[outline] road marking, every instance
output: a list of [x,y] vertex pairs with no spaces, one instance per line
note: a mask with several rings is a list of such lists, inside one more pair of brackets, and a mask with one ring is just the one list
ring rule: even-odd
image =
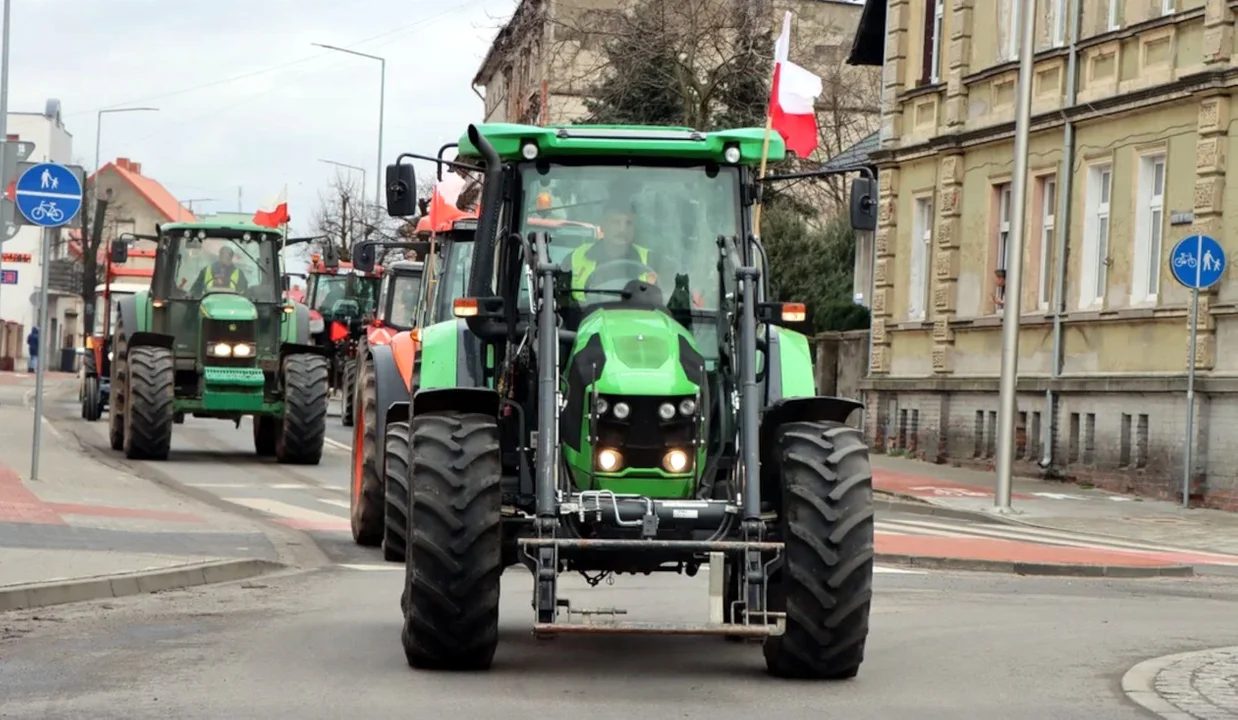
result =
[[[341,563],[338,567],[359,571],[365,571],[369,572],[378,571],[389,571],[404,570],[404,565],[395,563],[377,564],[363,564]],[[874,567],[874,574],[892,574],[925,575],[928,571],[907,569],[878,565]]]
[[210,489],[248,489],[256,486],[251,484],[237,483],[201,483],[187,482],[186,485],[197,488]]
[[275,500],[263,498],[232,498],[224,497],[225,501],[251,508],[279,517],[293,520],[313,522],[337,523],[341,521],[340,515],[322,512]]
[[874,568],[874,574],[899,574],[922,575],[928,574],[926,571],[900,568],[877,565]]
[[329,438],[324,438],[324,442],[331,447],[351,453],[352,449],[352,445],[345,444],[328,437]]
[[318,498],[319,502],[351,510],[351,503],[347,500],[342,500],[334,498]]

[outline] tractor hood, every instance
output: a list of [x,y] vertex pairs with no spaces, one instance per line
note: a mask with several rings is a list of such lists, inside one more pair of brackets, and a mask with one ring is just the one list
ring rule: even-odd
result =
[[598,393],[618,395],[691,395],[697,391],[697,386],[689,380],[683,366],[684,347],[691,349],[688,354],[698,357],[694,339],[683,326],[664,313],[646,309],[601,309],[590,314],[579,326],[574,354],[584,351],[589,345],[599,346],[605,358],[597,383]]
[[236,321],[252,321],[257,319],[258,315],[255,305],[244,296],[232,293],[213,293],[205,296],[200,303],[201,312],[204,317],[217,320]]

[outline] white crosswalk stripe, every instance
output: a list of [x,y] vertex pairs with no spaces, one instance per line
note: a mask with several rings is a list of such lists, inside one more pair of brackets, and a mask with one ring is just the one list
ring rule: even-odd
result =
[[[384,571],[404,571],[404,565],[393,563],[380,564],[358,563],[340,563],[338,567],[351,570],[367,572]],[[879,565],[875,565],[874,574],[926,575],[927,571]],[[708,568],[703,568],[704,572],[708,573]]]

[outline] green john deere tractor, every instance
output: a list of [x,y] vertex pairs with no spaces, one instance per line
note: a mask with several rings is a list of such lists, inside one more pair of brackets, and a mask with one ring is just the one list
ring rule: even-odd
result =
[[[113,334],[111,445],[129,458],[162,460],[168,457],[173,424],[186,416],[232,420],[239,426],[243,416],[252,416],[255,448],[259,455],[274,456],[282,463],[318,464],[323,451],[327,405],[327,361],[321,348],[311,344],[308,307],[282,300],[281,234],[251,224],[176,223],[159,227],[157,257],[150,289],[119,300],[119,318]],[[112,243],[113,262],[123,262],[128,250],[126,243]]]
[[[389,213],[404,217],[416,213],[416,179],[410,156],[485,176],[466,294],[452,302],[453,316],[422,326],[418,376],[405,422],[387,423],[388,448],[405,432],[411,506],[402,607],[405,656],[414,668],[489,669],[497,646],[501,572],[522,564],[534,575],[534,634],[591,633],[705,634],[762,640],[768,670],[779,677],[837,679],[855,677],[864,657],[872,589],[874,527],[869,453],[860,431],[846,423],[860,402],[817,395],[803,305],[769,302],[766,254],[751,225],[761,182],[755,174],[767,133],[759,128],[704,133],[681,127],[470,125],[454,161],[405,153],[387,172]],[[593,585],[612,575],[666,572],[694,575],[709,567],[710,619],[706,622],[617,621],[624,611],[579,609],[560,595],[559,574],[577,571]],[[777,134],[768,139],[769,160],[782,160],[786,149]]]

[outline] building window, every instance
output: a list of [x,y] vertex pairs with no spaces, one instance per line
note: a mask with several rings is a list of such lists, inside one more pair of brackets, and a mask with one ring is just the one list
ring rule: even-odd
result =
[[941,43],[942,28],[945,0],[925,0],[924,43],[922,57],[922,71],[920,85],[935,84],[941,81]]
[[932,239],[933,215],[933,202],[931,197],[915,198],[915,214],[913,220],[913,229],[909,284],[908,316],[910,320],[923,320],[926,315],[929,261]]
[[1066,27],[1066,20],[1067,0],[1050,0],[1049,7],[1050,17],[1048,17],[1050,30],[1050,38],[1052,46],[1059,47],[1065,45]]
[[1163,238],[1166,161],[1165,154],[1143,156],[1140,160],[1139,200],[1136,206],[1135,251],[1132,266],[1132,302],[1154,301],[1158,295]]
[[998,194],[998,219],[996,253],[996,269],[1005,270],[1007,262],[1007,249],[1010,235],[1011,195],[1011,187],[1010,182],[997,186]]
[[1161,12],[1162,16],[1173,14],[1176,10],[1176,0],[1162,0],[1161,5]]
[[1116,30],[1120,28],[1121,14],[1121,7],[1120,9],[1121,0],[1108,0],[1108,30]]
[[999,60],[1006,61],[1016,60],[1018,54],[1019,38],[1020,3],[1015,0],[999,0],[999,34],[1005,34],[1000,46],[1000,55]]
[[1047,310],[1049,306],[1052,287],[1050,270],[1054,252],[1055,230],[1056,190],[1056,180],[1052,176],[1041,179],[1042,187],[1041,248],[1039,263],[1039,280],[1038,295],[1039,307],[1043,310]]
[[1087,212],[1085,218],[1084,248],[1082,257],[1080,307],[1084,309],[1103,302],[1107,280],[1110,215],[1110,202],[1112,171],[1110,164],[1094,165],[1089,170],[1086,192],[1087,202]]

